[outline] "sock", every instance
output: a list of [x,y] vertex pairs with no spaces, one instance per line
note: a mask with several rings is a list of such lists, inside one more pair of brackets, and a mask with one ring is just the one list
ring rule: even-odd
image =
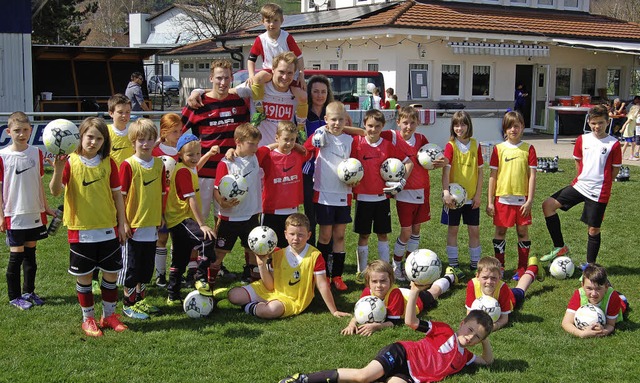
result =
[[7,283],[9,300],[13,300],[21,296],[20,291],[20,286],[21,266],[24,260],[24,252],[10,252],[9,261],[7,265],[6,277]]
[[144,299],[146,295],[146,284],[141,283],[137,288],[137,300],[140,301]]
[[469,248],[470,256],[470,268],[473,269],[477,269],[477,264],[481,257],[481,246],[480,246],[473,248]]
[[368,246],[364,245],[366,246],[358,246],[357,249],[357,256],[358,262],[357,267],[357,271],[361,273],[366,269],[368,261],[368,256],[369,250]]
[[341,277],[343,273],[344,269],[344,265],[346,256],[346,252],[334,252],[333,254],[332,277]]
[[155,257],[155,261],[156,275],[162,275],[166,274],[166,266],[167,252],[167,248],[165,247],[158,247],[156,248]]
[[329,244],[323,244],[319,242],[318,243],[316,247],[321,253],[325,261],[326,269],[326,273],[327,277],[331,277],[332,267],[332,246]]
[[378,258],[388,263],[390,260],[390,251],[389,242],[387,241],[378,241]]
[[85,321],[89,318],[93,318],[95,316],[94,307],[94,298],[92,292],[92,288],[91,284],[87,285],[82,285],[78,282],[76,282],[76,289],[79,303],[82,309],[83,321]]
[[23,293],[33,293],[35,289],[35,280],[37,268],[36,257],[36,248],[34,247],[30,248],[25,246],[24,251],[24,259],[22,264],[23,268],[24,277],[23,284]]
[[[449,291],[448,290],[452,284],[451,280],[446,276],[444,277],[439,279],[434,282],[433,285],[439,287],[443,293],[447,291]],[[453,277],[452,275],[448,275],[448,276]]]
[[339,378],[337,370],[325,370],[323,371],[315,372],[307,375],[307,383],[338,383],[338,378]]
[[518,264],[517,269],[526,269],[529,257],[530,249],[531,245],[531,241],[519,241],[518,244]]
[[527,274],[529,275],[535,280],[538,270],[538,267],[534,265],[531,265],[527,267],[525,274]]
[[137,295],[136,289],[135,287],[129,288],[124,286],[123,303],[126,306],[131,306],[136,303]]
[[103,307],[103,317],[108,317],[114,314],[117,302],[117,297],[118,295],[116,282],[108,282],[103,277],[101,284],[101,291]]
[[182,273],[178,269],[174,267],[170,267],[169,271],[169,275],[167,287],[167,291],[169,292],[169,297],[172,299],[180,299],[180,291],[182,280]]
[[401,241],[398,237],[394,245],[394,260],[397,261],[402,261],[405,251],[407,245],[408,244]]
[[448,259],[449,266],[454,267],[459,267],[459,263],[458,248],[457,246],[446,246],[446,251]]
[[554,247],[563,247],[564,245],[563,234],[562,236],[561,226],[558,214],[557,213],[553,215],[545,218],[547,228],[552,240]]
[[413,233],[407,243],[407,251],[410,253],[418,249],[420,240],[420,235],[415,235]]
[[248,314],[254,316],[256,316],[256,308],[259,302],[258,301],[254,301],[249,303],[244,306],[244,311]]
[[601,242],[601,234],[599,233],[594,236],[588,235],[587,250],[586,259],[588,263],[595,263],[597,258]]
[[502,239],[502,240],[493,238],[493,242],[494,252],[495,256],[500,262],[502,266],[503,268],[505,264],[505,254],[506,240]]

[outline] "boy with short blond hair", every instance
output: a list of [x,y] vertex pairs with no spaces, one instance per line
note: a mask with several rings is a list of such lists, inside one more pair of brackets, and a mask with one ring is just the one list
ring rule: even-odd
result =
[[[342,317],[351,315],[337,310],[328,282],[325,276],[325,267],[324,260],[319,250],[306,243],[310,235],[308,218],[299,212],[286,217],[284,233],[288,246],[280,249],[268,255],[256,256],[261,279],[252,283],[248,286],[236,287],[229,291],[228,296],[231,303],[243,306],[246,313],[265,319],[276,319],[300,314],[308,307],[314,296],[314,286],[318,289],[327,307],[333,316]],[[267,264],[270,257],[270,266]]]
[[134,319],[148,319],[150,313],[157,313],[159,309],[146,303],[146,285],[150,282],[154,268],[157,236],[157,227],[161,225],[164,195],[166,190],[166,179],[163,162],[160,158],[154,157],[152,153],[158,134],[154,122],[145,118],[140,118],[133,122],[129,127],[128,137],[134,146],[135,154],[122,163],[119,173],[127,220],[131,228],[131,235],[123,249],[123,269],[119,276],[119,283],[124,285],[123,314]]
[[[38,240],[47,238],[46,214],[56,215],[48,206],[41,179],[44,175],[43,154],[38,148],[29,144],[32,128],[26,113],[18,111],[9,116],[6,132],[11,139],[11,144],[0,150],[0,205],[3,210],[3,218],[0,222],[0,232],[6,233],[6,240],[10,251],[6,274],[8,295],[10,305],[25,311],[34,305],[41,306],[45,301],[35,293],[35,280],[37,268],[36,255],[36,245]],[[24,269],[24,282],[20,293],[20,268]]]

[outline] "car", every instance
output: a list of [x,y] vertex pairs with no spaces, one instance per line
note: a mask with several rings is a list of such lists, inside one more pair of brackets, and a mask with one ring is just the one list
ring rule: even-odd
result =
[[167,93],[172,94],[177,96],[179,94],[180,84],[179,80],[174,77],[170,75],[154,75],[149,77],[148,83],[148,87],[149,93]]

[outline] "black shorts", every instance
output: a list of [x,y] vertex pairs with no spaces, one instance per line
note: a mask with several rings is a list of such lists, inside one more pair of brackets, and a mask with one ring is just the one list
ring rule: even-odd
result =
[[383,348],[382,348],[374,359],[382,365],[384,371],[384,375],[376,381],[386,381],[392,377],[396,377],[404,380],[409,383],[413,382],[409,374],[406,351],[404,347],[399,343],[394,343]]
[[248,237],[251,230],[260,225],[258,214],[245,221],[232,221],[220,220],[218,225],[217,238],[215,244],[215,248],[230,251],[232,250],[238,238],[240,238],[242,248],[248,248]]
[[334,206],[315,203],[316,220],[318,225],[322,225],[347,224],[352,222],[350,214],[351,210],[350,206]]
[[70,265],[68,271],[71,275],[81,276],[93,273],[96,268],[102,270],[103,272],[116,273],[122,269],[122,254],[120,242],[115,238],[106,241],[91,243],[74,243],[70,244]]
[[128,239],[127,244],[123,247],[122,262],[123,267],[118,279],[118,284],[131,288],[135,287],[139,283],[149,283],[153,274],[155,263],[155,258],[156,242],[144,242],[136,241],[132,239]]
[[443,206],[441,218],[441,223],[450,226],[459,226],[462,217],[463,223],[469,226],[478,226],[480,221],[480,209],[478,208],[473,209],[471,204],[464,204],[461,208],[457,209],[451,209],[446,206]]
[[274,230],[277,236],[278,240],[278,248],[285,248],[289,245],[284,235],[285,229],[285,222],[289,215],[283,215],[262,213],[262,225],[269,227]]
[[187,266],[190,259],[192,250],[195,249],[209,259],[213,259],[213,241],[204,239],[204,234],[195,220],[188,218],[177,225],[169,229],[172,241],[172,245],[171,268],[175,269],[181,274]]
[[566,211],[578,204],[584,202],[583,213],[582,211],[581,221],[591,227],[600,228],[602,223],[607,205],[607,203],[605,203],[594,201],[586,197],[579,192],[572,186],[567,186],[551,196],[561,204],[561,210]]
[[389,198],[384,200],[374,202],[356,201],[356,208],[353,232],[360,234],[371,234],[373,225],[373,232],[377,234],[389,234],[392,230],[391,223],[390,202]]
[[11,229],[7,230],[6,235],[6,242],[9,247],[17,247],[24,246],[25,242],[37,241],[48,237],[47,230],[46,226],[42,225],[42,226],[34,228],[28,229]]
[[429,291],[421,290],[419,293],[419,298],[422,303],[423,307],[421,312],[425,312],[425,310],[430,310],[434,309],[438,306],[438,302]]

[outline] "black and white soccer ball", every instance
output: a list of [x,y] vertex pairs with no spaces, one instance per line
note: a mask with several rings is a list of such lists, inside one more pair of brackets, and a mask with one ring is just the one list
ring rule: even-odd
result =
[[557,279],[563,279],[570,278],[573,274],[575,270],[575,265],[569,257],[565,256],[561,256],[555,258],[552,262],[549,267],[549,271],[552,276]]
[[266,226],[258,226],[253,229],[249,234],[248,239],[248,243],[249,247],[255,254],[260,255],[265,255],[269,254],[274,251],[276,247],[278,242],[278,238],[274,230]]
[[419,249],[409,254],[405,263],[405,273],[408,279],[419,285],[429,285],[436,281],[441,276],[442,264],[436,253],[428,249]]
[[444,157],[443,150],[438,145],[433,143],[429,143],[421,147],[418,152],[418,161],[425,169],[430,170],[434,169],[434,165],[433,162],[439,159]]
[[71,121],[64,119],[56,119],[47,124],[44,129],[42,138],[44,144],[48,151],[54,155],[70,154],[77,148],[80,143],[80,135],[78,127]]
[[402,161],[396,158],[388,158],[381,164],[380,171],[381,176],[385,182],[397,182],[404,178],[406,170]]
[[173,173],[177,164],[176,160],[172,157],[167,155],[163,155],[159,157],[163,162],[163,163],[165,170],[165,175],[167,180],[170,180]]
[[602,309],[595,305],[589,303],[580,307],[575,313],[574,319],[574,323],[577,328],[581,330],[592,326],[597,323],[604,327],[606,322],[605,315]]
[[478,298],[472,303],[471,310],[481,310],[486,312],[491,318],[494,322],[498,320],[501,314],[501,307],[498,301],[494,297],[483,295]]
[[454,200],[455,209],[459,209],[466,203],[467,197],[467,193],[463,186],[457,183],[450,183],[449,187],[449,191]]
[[238,201],[242,201],[248,194],[248,184],[247,180],[243,176],[235,174],[227,174],[221,178],[219,183],[218,190],[221,196],[228,200],[236,198]]
[[186,296],[183,303],[183,308],[186,314],[191,318],[195,319],[205,317],[209,315],[212,311],[215,306],[215,302],[212,297],[202,296],[196,289]]
[[354,316],[358,324],[373,323],[381,323],[386,319],[387,313],[386,306],[383,300],[375,296],[371,295],[372,296],[366,296],[361,298],[355,303]]
[[354,185],[362,179],[364,175],[364,170],[361,162],[354,158],[348,158],[343,160],[338,164],[337,169],[337,175],[341,181],[348,185]]

